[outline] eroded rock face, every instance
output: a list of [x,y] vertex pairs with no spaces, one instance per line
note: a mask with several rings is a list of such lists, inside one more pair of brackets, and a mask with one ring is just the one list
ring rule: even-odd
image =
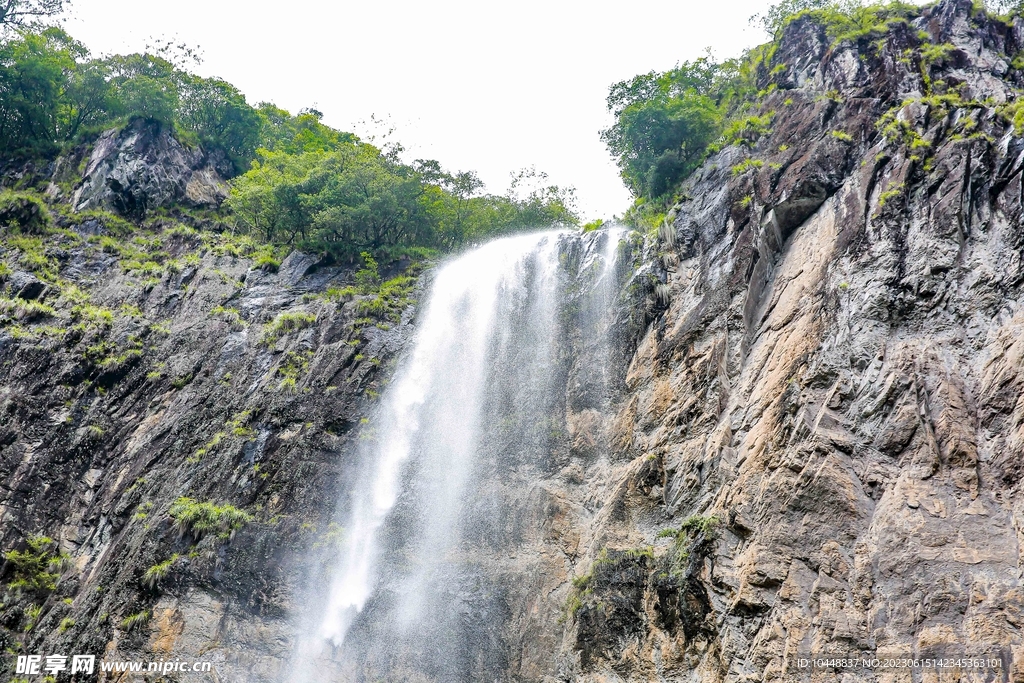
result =
[[[1017,624],[1024,606],[1020,569],[1022,368],[1022,170],[1024,142],[995,108],[1017,96],[1016,83],[1007,81],[1007,60],[1021,49],[1021,19],[1011,26],[973,14],[968,2],[949,1],[930,8],[908,24],[891,27],[883,42],[830,45],[820,28],[805,20],[790,25],[763,85],[776,84],[764,107],[775,111],[773,131],[748,152],[727,148],[686,181],[661,258],[671,304],[645,334],[629,369],[625,406],[619,411],[620,444],[636,461],[619,476],[637,490],[620,516],[591,526],[592,548],[653,546],[656,559],[675,552],[654,534],[695,515],[721,520],[681,567],[697,600],[675,603],[704,627],[689,631],[664,619],[664,584],[681,585],[668,567],[650,568],[643,580],[611,577],[601,590],[629,600],[640,620],[613,621],[622,608],[596,590],[580,609],[563,646],[564,678],[576,680],[911,680],[909,674],[859,668],[856,672],[799,670],[795,660],[809,656],[941,657],[961,654],[999,659],[998,672],[956,674],[949,680],[1017,680],[1024,675],[1024,644]],[[658,463],[663,489],[655,502],[639,494],[642,458]],[[920,30],[947,47],[944,57],[929,64],[914,58]],[[876,123],[888,113],[905,132],[887,141]],[[592,633],[599,604],[617,643]],[[748,155],[764,165],[737,176],[730,170]],[[961,94],[945,102],[923,98],[937,87]]]
[[[355,324],[357,300],[326,300],[317,295],[350,280],[351,273],[339,268],[314,268],[315,258],[295,252],[277,274],[253,268],[249,259],[204,250],[195,234],[165,240],[169,258],[189,258],[184,268],[171,268],[145,281],[121,269],[113,257],[83,240],[64,238],[60,276],[75,283],[89,311],[77,313],[80,326],[52,330],[49,336],[0,332],[0,547],[25,550],[27,538],[40,533],[52,538],[69,559],[56,571],[53,589],[13,591],[0,611],[0,643],[18,653],[89,653],[113,659],[189,658],[214,662],[221,680],[277,680],[288,660],[295,593],[305,590],[304,559],[309,547],[333,538],[330,523],[338,486],[345,486],[356,429],[380,387],[379,368],[402,347],[411,307],[404,323]],[[247,511],[252,519],[235,531],[203,533],[174,525],[169,507],[182,496]],[[5,283],[9,296],[25,296],[36,280],[16,271]],[[0,563],[0,580],[7,586],[21,574],[13,562]],[[300,321],[268,338],[264,332],[282,315]],[[34,298],[59,307],[58,294],[47,288]],[[0,660],[0,675],[14,676],[14,657]],[[147,578],[147,571],[170,560],[158,578]],[[87,239],[96,226],[71,226]],[[208,673],[178,680],[213,680]],[[50,317],[51,329],[63,321]]]
[[224,178],[231,170],[226,161],[209,155],[200,148],[191,149],[184,146],[157,121],[137,119],[123,129],[112,129],[102,134],[94,144],[88,157],[84,175],[71,200],[74,209],[78,211],[97,208],[110,209],[132,219],[143,217],[148,211],[177,203],[193,207],[216,208],[227,195],[228,189]]

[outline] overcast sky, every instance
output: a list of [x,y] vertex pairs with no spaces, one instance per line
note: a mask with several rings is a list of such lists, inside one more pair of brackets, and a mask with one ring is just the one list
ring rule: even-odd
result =
[[498,3],[462,0],[418,0],[259,2],[235,0],[177,0],[168,3],[133,0],[74,0],[65,27],[96,54],[141,50],[149,41],[170,38],[201,48],[204,60],[194,71],[230,81],[252,102],[270,101],[293,112],[315,105],[328,125],[366,135],[371,115],[388,118],[408,151],[405,158],[436,158],[449,170],[476,170],[491,192],[504,192],[511,171],[532,166],[549,174],[552,182],[576,187],[579,207],[587,220],[622,213],[631,201],[598,134],[610,121],[604,102],[609,84],[652,69],[665,70],[712,47],[717,57],[729,58],[767,38],[747,21],[770,4],[769,0],[637,0],[612,4],[535,0]]

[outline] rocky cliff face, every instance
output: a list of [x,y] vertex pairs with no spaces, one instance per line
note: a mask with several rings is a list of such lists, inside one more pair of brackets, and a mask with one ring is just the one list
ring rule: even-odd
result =
[[[156,120],[136,119],[123,129],[112,129],[102,134],[84,154],[84,171],[69,200],[75,210],[106,209],[134,219],[141,218],[151,211],[175,205],[200,208],[217,208],[227,195],[227,186],[224,178],[231,174],[230,164],[222,154],[209,154],[199,147],[189,148],[180,142]],[[57,165],[56,176],[68,174],[71,169],[62,168],[77,160],[73,154]]]
[[[1000,113],[1019,95],[1020,73],[1008,65],[1024,46],[1024,22],[1007,24],[976,14],[969,2],[945,1],[875,37],[833,45],[821,27],[806,19],[790,24],[761,78],[769,93],[759,113],[774,112],[772,131],[750,147],[733,146],[714,156],[687,182],[660,240],[667,309],[647,331],[629,366],[626,391],[612,437],[623,458],[614,510],[589,526],[589,555],[610,548],[594,570],[562,646],[567,678],[586,680],[928,680],[934,672],[798,669],[801,656],[986,657],[1000,660],[995,670],[944,672],[941,680],[1023,680],[1021,563],[1021,309],[1024,139]],[[659,542],[658,529],[682,523],[683,532]],[[622,551],[652,545],[650,554]]]
[[[345,483],[346,449],[380,386],[380,373],[401,343],[403,324],[391,310],[366,316],[359,304],[371,298],[337,292],[352,274],[295,251],[277,269],[254,266],[247,242],[170,225],[110,240],[113,227],[92,216],[38,239],[3,235],[3,258],[14,270],[0,274],[0,474],[0,535],[3,547],[25,553],[1,566],[6,592],[0,612],[0,643],[10,653],[91,653],[112,658],[186,656],[216,662],[219,680],[270,680],[288,656],[288,603],[303,581],[295,558],[337,533],[329,525],[337,485]],[[46,286],[27,270],[38,261],[61,278]],[[14,657],[5,655],[0,667],[4,680],[13,675]]]
[[[496,590],[485,595],[490,612],[465,612],[475,642],[486,642],[488,679],[542,681],[930,680],[931,672],[798,668],[805,656],[982,657],[1000,662],[982,671],[945,673],[933,680],[1024,680],[1020,554],[1024,346],[1024,224],[1024,139],[1011,124],[1022,76],[1015,59],[1024,47],[1024,23],[990,19],[963,0],[946,0],[882,31],[837,44],[809,18],[791,22],[760,76],[765,92],[758,115],[771,115],[770,133],[715,154],[690,178],[657,239],[632,238],[635,261],[606,349],[565,321],[564,396],[553,407],[549,458],[540,465],[492,472],[487,482],[507,511],[465,558]],[[220,680],[280,680],[287,668],[307,552],[337,539],[330,522],[337,492],[351,483],[353,444],[416,313],[406,302],[369,321],[358,296],[327,293],[350,276],[293,253],[276,274],[256,267],[249,246],[169,227],[126,250],[102,240],[113,228],[83,218],[33,246],[4,237],[4,325],[0,330],[0,528],[2,545],[54,563],[41,576],[8,559],[0,580],[29,585],[0,609],[1,644],[18,652],[107,652],[111,658],[177,656],[215,660]],[[108,201],[105,190],[167,175],[158,168],[117,179],[132,168],[130,144],[111,156],[97,145],[75,202]],[[30,274],[42,266],[61,276],[61,289]],[[181,200],[191,181],[180,177],[166,196]],[[206,177],[204,161],[170,162]],[[571,272],[580,256],[567,245],[562,261]],[[111,133],[110,144],[139,132]]]

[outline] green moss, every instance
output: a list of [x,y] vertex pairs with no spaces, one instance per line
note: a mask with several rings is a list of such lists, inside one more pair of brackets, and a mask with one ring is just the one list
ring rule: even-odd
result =
[[831,136],[842,141],[850,143],[853,142],[853,137],[848,133],[844,131],[838,130],[831,131]]

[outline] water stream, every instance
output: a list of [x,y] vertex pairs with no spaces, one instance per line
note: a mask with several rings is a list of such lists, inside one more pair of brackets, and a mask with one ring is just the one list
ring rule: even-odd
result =
[[591,359],[575,381],[594,385],[599,395],[608,381],[608,313],[618,290],[616,263],[622,230],[612,229],[586,235],[555,231],[498,239],[440,266],[425,301],[412,345],[383,395],[379,409],[362,433],[361,471],[339,507],[339,523],[345,528],[340,551],[332,566],[328,592],[310,599],[310,624],[299,637],[289,681],[299,683],[323,680],[328,662],[338,680],[411,679],[446,681],[492,680],[507,663],[507,646],[501,639],[501,626],[510,616],[501,585],[500,557],[518,543],[514,517],[528,473],[552,469],[551,451],[563,425],[570,338],[584,339]]

